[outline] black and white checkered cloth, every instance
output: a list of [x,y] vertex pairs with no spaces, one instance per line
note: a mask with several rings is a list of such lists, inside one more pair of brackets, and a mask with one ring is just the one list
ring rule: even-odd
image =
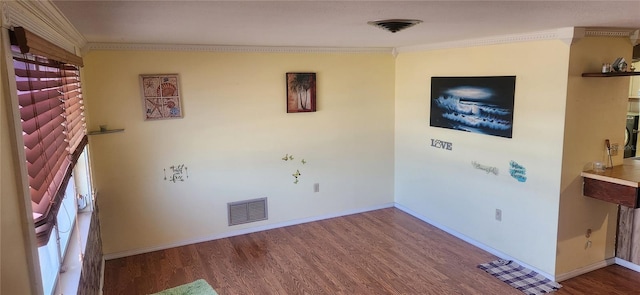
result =
[[512,261],[506,260],[496,260],[488,263],[478,265],[479,268],[528,295],[534,295],[550,293],[555,291],[562,287],[561,285],[548,279],[545,277]]

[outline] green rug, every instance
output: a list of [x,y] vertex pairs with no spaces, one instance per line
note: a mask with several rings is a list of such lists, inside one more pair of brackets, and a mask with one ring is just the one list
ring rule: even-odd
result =
[[156,293],[150,295],[217,295],[217,293],[204,279],[200,279],[191,283],[185,284]]

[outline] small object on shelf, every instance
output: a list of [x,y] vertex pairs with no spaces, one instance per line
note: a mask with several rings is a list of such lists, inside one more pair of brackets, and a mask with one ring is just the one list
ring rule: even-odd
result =
[[623,61],[623,62],[620,63],[619,68],[619,72],[626,72],[627,68],[627,63]]
[[100,125],[99,127],[101,132],[106,132],[107,130],[107,125]]
[[100,130],[94,131],[90,131],[89,130],[88,135],[98,135],[112,133],[124,132],[125,129],[104,129],[104,131],[101,127]]
[[618,57],[611,66],[612,70],[616,72],[625,72],[626,70],[627,65],[626,60],[622,57]]
[[593,171],[596,172],[604,172],[606,168],[606,165],[602,162],[595,161],[597,162],[593,162]]
[[606,168],[612,168],[613,166],[611,150],[610,140],[608,139],[606,139],[605,141],[606,151],[607,149],[608,161],[608,165],[604,167]]

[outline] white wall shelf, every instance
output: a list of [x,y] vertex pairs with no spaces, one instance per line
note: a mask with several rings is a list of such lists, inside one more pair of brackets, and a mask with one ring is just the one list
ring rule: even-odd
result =
[[95,131],[90,131],[89,130],[88,135],[99,135],[113,133],[123,132],[126,130],[124,129],[111,129],[102,131],[101,130]]

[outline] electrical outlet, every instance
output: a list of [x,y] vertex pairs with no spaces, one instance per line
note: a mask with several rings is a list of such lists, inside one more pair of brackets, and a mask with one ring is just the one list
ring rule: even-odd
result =
[[587,249],[591,247],[592,245],[592,241],[588,240],[585,245],[585,249]]
[[314,186],[314,192],[317,192],[315,193],[319,192],[319,183],[315,183]]
[[611,144],[611,150],[610,148],[611,156],[616,156],[618,153],[619,145],[618,143],[615,143]]
[[495,212],[495,218],[497,221],[501,221],[502,219],[502,210],[500,209],[496,209]]

